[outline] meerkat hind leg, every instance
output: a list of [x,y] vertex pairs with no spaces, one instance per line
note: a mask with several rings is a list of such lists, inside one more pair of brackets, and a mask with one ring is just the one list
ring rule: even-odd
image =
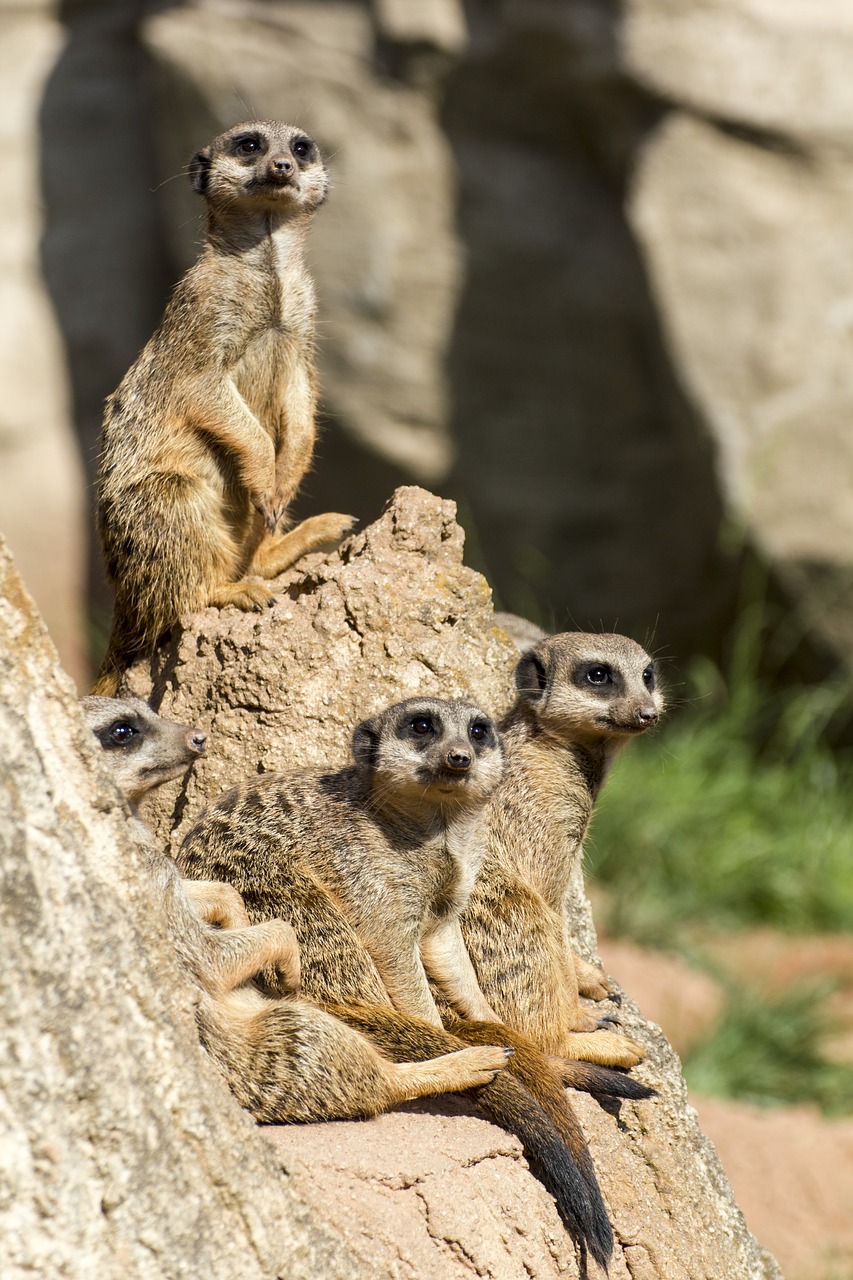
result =
[[213,588],[208,595],[207,605],[220,608],[232,605],[244,611],[259,611],[265,606],[270,606],[274,601],[274,593],[263,584],[242,579],[237,581],[222,583]]
[[354,517],[337,513],[327,513],[308,518],[284,534],[266,535],[253,555],[247,572],[271,579],[288,569],[304,555],[332,544],[336,546],[355,524]]
[[505,1067],[513,1049],[489,1045],[467,1047],[435,1058],[417,1062],[393,1064],[393,1084],[399,1084],[401,1090],[399,1102],[435,1093],[458,1091],[491,1083],[498,1071]]
[[642,1046],[621,1033],[600,1030],[592,1033],[572,1032],[567,1035],[561,1049],[560,1056],[572,1060],[583,1060],[604,1066],[626,1068],[634,1067],[645,1058],[645,1051]]

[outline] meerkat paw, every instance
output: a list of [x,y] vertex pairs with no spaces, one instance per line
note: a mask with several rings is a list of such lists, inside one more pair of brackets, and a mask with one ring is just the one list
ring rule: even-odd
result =
[[514,1051],[511,1047],[497,1046],[472,1046],[453,1053],[447,1056],[453,1058],[458,1056],[466,1069],[483,1077],[475,1083],[489,1083],[499,1071],[505,1067]]
[[222,929],[233,929],[249,927],[251,923],[242,897],[235,887],[226,883],[214,881],[199,881],[184,879],[182,884],[188,898],[197,912],[205,922]]
[[579,993],[583,997],[598,1001],[614,998],[615,994],[612,984],[608,976],[600,969],[573,953],[574,964]]
[[621,1033],[603,1030],[588,1034],[584,1033],[571,1034],[567,1037],[561,1057],[576,1060],[584,1060],[604,1066],[627,1068],[634,1067],[646,1057],[644,1047]]
[[270,534],[275,534],[278,525],[286,513],[288,502],[280,492],[267,491],[262,493],[252,493],[251,498],[252,504],[262,517],[265,526]]
[[265,585],[243,579],[236,582],[221,584],[212,591],[208,600],[209,605],[220,608],[233,606],[244,611],[260,611],[274,603],[275,597],[273,592]]
[[472,1046],[443,1055],[437,1058],[416,1063],[398,1064],[396,1069],[409,1097],[423,1096],[428,1093],[463,1090],[491,1083],[500,1070],[504,1068],[513,1052],[511,1048],[495,1046]]
[[337,513],[327,513],[306,519],[286,533],[265,538],[256,552],[249,567],[249,572],[271,579],[287,570],[304,555],[324,548],[337,546],[345,535],[350,531],[356,522],[354,517]]

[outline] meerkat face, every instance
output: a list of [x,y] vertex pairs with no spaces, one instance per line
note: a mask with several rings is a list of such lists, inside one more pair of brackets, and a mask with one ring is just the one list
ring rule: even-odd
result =
[[194,190],[224,212],[243,209],[280,212],[284,214],[313,212],[325,199],[328,186],[327,172],[316,144],[304,131],[293,126],[273,121],[249,121],[238,125],[217,137],[190,161],[189,174]]
[[449,805],[480,805],[502,778],[503,749],[494,721],[479,708],[464,701],[416,698],[394,705],[356,728],[353,740],[353,752],[357,766],[368,774],[378,803],[400,808],[433,803],[443,808]]
[[117,785],[134,807],[148,791],[161,784],[180,776],[206,750],[206,735],[201,731],[163,719],[138,698],[110,698],[91,696],[80,699],[80,705],[87,722],[102,746],[108,766]]
[[613,634],[560,633],[541,641],[522,657],[516,669],[516,683],[520,699],[532,712],[542,728],[558,737],[589,739],[623,739],[643,732],[657,723],[664,708],[664,698],[659,688],[655,663],[641,646],[626,637]]

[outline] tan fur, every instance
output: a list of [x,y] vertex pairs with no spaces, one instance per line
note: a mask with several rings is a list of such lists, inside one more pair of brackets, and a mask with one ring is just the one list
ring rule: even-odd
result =
[[[191,876],[212,873],[237,885],[253,918],[285,917],[293,921],[299,934],[308,989],[319,998],[342,1001],[373,999],[442,1026],[427,980],[428,973],[454,1008],[467,1017],[497,1020],[477,985],[459,928],[459,915],[469,895],[483,854],[481,806],[502,774],[502,753],[492,721],[476,707],[463,702],[413,698],[358,726],[354,740],[357,764],[333,774],[300,769],[254,779],[219,798],[187,837],[177,859]],[[373,971],[372,981],[361,971],[333,975],[327,985],[327,953],[342,910],[354,948],[366,948]],[[417,725],[431,726],[428,732],[416,733]]]
[[326,196],[327,174],[315,144],[298,128],[276,122],[249,120],[216,138],[191,161],[190,178],[207,205],[207,236],[200,259],[178,283],[159,327],[106,405],[98,475],[98,520],[107,570],[116,590],[113,630],[94,693],[114,694],[124,669],[137,656],[150,652],[163,632],[185,614],[209,605],[256,609],[272,602],[271,589],[251,577],[274,578],[309,551],[340,539],[352,525],[352,518],[333,513],[312,517],[286,533],[279,529],[311,459],[315,440],[314,289],[302,256],[310,218]]
[[[294,998],[300,987],[299,948],[293,927],[278,918],[251,926],[240,895],[230,884],[182,881],[173,863],[156,846],[140,820],[137,826],[145,847],[147,867],[165,911],[178,959],[196,988],[196,1016],[200,1037],[240,1102],[260,1120],[275,1122],[335,1119],[374,1115],[402,1101],[427,1094],[488,1084],[506,1061],[507,1050],[491,1045],[457,1049],[428,1061],[398,1064],[381,1053],[364,1035],[307,1001]],[[182,771],[204,748],[204,734],[163,720],[138,699],[82,698],[83,713],[104,748],[105,759],[118,783],[136,806],[148,790]],[[290,993],[291,999],[270,999],[250,980],[263,969],[275,974],[278,990]],[[200,916],[224,927],[212,929]]]
[[517,666],[518,699],[501,726],[506,752],[505,776],[488,803],[488,851],[462,920],[462,931],[481,987],[505,1023],[527,1035],[546,1052],[560,1058],[579,1059],[626,1068],[642,1060],[644,1049],[626,1036],[610,1030],[596,1030],[600,1019],[581,1005],[579,993],[602,999],[610,990],[605,976],[573,953],[565,924],[564,901],[596,798],[615,756],[628,739],[656,723],[664,707],[651,660],[641,647],[623,636],[562,633],[541,640],[527,651]]
[[[410,698],[359,726],[354,735],[355,765],[335,773],[299,769],[256,779],[226,793],[200,817],[177,856],[185,874],[227,879],[239,889],[253,920],[286,915],[293,923],[299,939],[304,990],[327,1009],[365,1033],[392,1058],[421,1058],[468,1043],[507,1042],[515,1050],[507,1070],[478,1095],[485,1114],[519,1135],[551,1188],[571,1229],[576,1230],[600,1261],[610,1255],[610,1230],[582,1130],[563,1092],[561,1075],[580,1088],[625,1097],[647,1097],[651,1091],[623,1076],[586,1064],[561,1064],[558,1070],[524,1037],[498,1024],[472,977],[470,961],[459,937],[458,918],[470,894],[484,850],[484,806],[502,771],[501,752],[489,718],[466,703]],[[456,1014],[443,1029],[426,975]],[[470,757],[465,771],[447,768],[451,754]],[[474,725],[489,730],[477,743],[470,735]]]

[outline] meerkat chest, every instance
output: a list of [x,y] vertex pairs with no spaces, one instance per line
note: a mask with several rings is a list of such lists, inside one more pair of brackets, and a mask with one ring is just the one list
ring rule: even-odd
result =
[[468,825],[452,826],[436,844],[430,859],[429,895],[425,914],[433,920],[461,915],[467,904],[482,862],[481,852]]

